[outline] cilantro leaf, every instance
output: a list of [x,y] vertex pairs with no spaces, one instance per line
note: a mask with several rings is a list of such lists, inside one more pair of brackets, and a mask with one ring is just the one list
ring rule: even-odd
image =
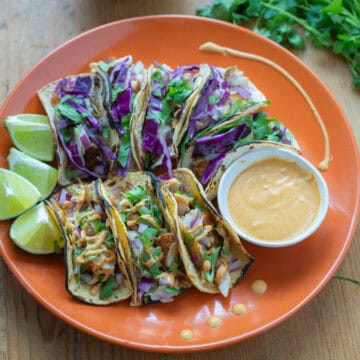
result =
[[218,246],[212,254],[210,254],[207,252],[205,252],[203,260],[206,261],[206,260],[210,261],[211,265],[211,269],[208,271],[204,271],[204,275],[206,280],[209,282],[213,282],[215,275],[215,265],[219,254],[220,248]]
[[113,291],[117,286],[117,283],[115,278],[113,277],[115,276],[110,275],[107,280],[101,287],[99,293],[99,298],[102,300],[106,299],[112,295]]
[[151,228],[151,227],[146,229],[141,233],[140,237],[141,243],[142,241],[143,246],[147,247],[151,247],[153,244],[158,233],[158,232],[155,228]]
[[73,122],[77,124],[82,122],[83,117],[81,115],[77,110],[70,105],[64,102],[59,102],[59,103],[55,105],[54,110],[59,114],[60,114]]
[[270,1],[246,0],[212,0],[211,4],[197,8],[197,15],[221,20],[246,26],[287,48],[302,50],[305,46],[304,36],[310,39],[315,46],[327,48],[345,59],[354,78],[352,85],[360,90],[360,43],[359,39],[360,19],[360,0],[351,1],[343,0],[274,0]]
[[137,203],[142,200],[142,199],[147,197],[147,193],[145,187],[144,187],[140,185],[135,185],[134,188],[128,191],[123,193],[123,197],[124,195],[133,205]]

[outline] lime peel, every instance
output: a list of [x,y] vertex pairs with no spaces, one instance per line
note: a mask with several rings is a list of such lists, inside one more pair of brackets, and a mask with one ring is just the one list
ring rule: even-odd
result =
[[9,170],[1,168],[0,171],[0,220],[5,220],[13,218],[19,215],[36,204],[40,200],[41,195],[37,188],[29,181],[23,177]]
[[8,158],[7,158],[10,170],[22,176],[28,180],[38,189],[41,194],[40,200],[47,198],[51,194],[57,183],[58,175],[58,170],[52,167],[47,164],[35,159],[28,155],[14,148],[11,148],[9,154]]
[[28,114],[20,114],[18,115],[8,116],[4,122],[5,127],[8,132],[13,143],[18,149],[31,156],[39,160],[46,161],[52,161],[54,158],[54,140],[48,118],[44,115]]
[[58,243],[62,243],[60,227],[48,210],[44,202],[41,202],[18,217],[11,226],[10,231],[10,237],[16,245],[27,252],[34,254],[50,254],[58,251],[59,247]]

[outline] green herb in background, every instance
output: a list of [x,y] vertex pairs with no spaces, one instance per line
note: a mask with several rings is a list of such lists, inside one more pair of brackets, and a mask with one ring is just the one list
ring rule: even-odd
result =
[[342,56],[346,61],[354,78],[352,83],[354,87],[360,89],[360,0],[230,0],[212,0],[212,4],[197,8],[197,15],[221,20],[246,26],[289,49],[303,49],[305,45],[303,34],[312,41],[315,46],[331,49],[334,53]]
[[334,274],[333,277],[334,278],[336,278],[349,281],[360,285],[360,279],[356,279],[352,278],[342,275],[338,274]]

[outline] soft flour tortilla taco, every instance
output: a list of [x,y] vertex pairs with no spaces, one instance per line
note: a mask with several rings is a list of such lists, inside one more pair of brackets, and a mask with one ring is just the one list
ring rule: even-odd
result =
[[102,197],[109,205],[114,223],[118,230],[119,236],[129,269],[134,290],[132,298],[131,305],[137,306],[154,302],[170,302],[185,289],[191,285],[186,276],[178,251],[178,239],[172,230],[172,226],[168,221],[168,216],[163,215],[164,205],[159,205],[162,201],[153,190],[150,176],[142,172],[128,173],[126,177],[110,179],[101,183],[99,189]]
[[175,220],[177,234],[180,239],[179,246],[179,251],[186,269],[187,274],[193,285],[203,292],[212,293],[220,293],[227,297],[230,288],[242,278],[251,264],[253,259],[243,247],[238,236],[227,222],[221,217],[213,206],[207,199],[201,185],[191,171],[187,169],[176,169],[174,173],[174,177],[164,180],[161,188],[170,214]]
[[147,72],[142,62],[133,63],[132,57],[130,55],[118,59],[110,60],[106,62],[102,61],[90,64],[93,73],[99,72],[104,74],[110,89],[110,108],[107,109],[116,125],[116,129],[120,138],[120,144],[118,158],[117,167],[113,172],[114,175],[121,176],[125,176],[129,170],[133,171],[137,169],[133,159],[131,149],[131,134],[130,130],[134,119],[138,118],[146,106],[147,82]]
[[255,148],[268,147],[274,146],[279,147],[283,147],[295,151],[299,151],[299,147],[292,133],[282,124],[276,119],[272,118],[268,118],[266,112],[263,111],[259,112],[246,114],[236,119],[210,129],[206,129],[195,136],[195,138],[188,143],[188,147],[181,155],[179,166],[191,169],[204,187],[208,198],[214,199],[216,195],[218,183],[223,173],[228,166],[245,152]]
[[167,66],[158,63],[149,67],[148,72],[148,91],[146,95],[146,108],[140,116],[132,122],[132,126],[134,159],[140,169],[154,170],[160,167],[165,167],[170,174],[172,169],[172,163],[178,161],[178,147],[180,139],[180,134],[190,112],[193,103],[196,99],[204,81],[208,75],[208,66],[202,65],[181,66],[174,70]]
[[50,124],[56,140],[59,172],[59,183],[64,186],[79,179],[100,178],[106,178],[111,174],[118,161],[117,157],[120,143],[119,135],[115,128],[115,124],[108,111],[110,104],[110,89],[104,76],[99,73],[92,73],[66,77],[47,85],[39,90],[38,94],[49,118]]
[[186,148],[189,142],[193,140],[200,132],[208,130],[221,124],[235,119],[243,115],[245,112],[252,113],[267,105],[266,98],[244,74],[244,73],[235,66],[227,68],[221,68],[210,65],[206,65],[208,68],[208,76],[203,84],[200,92],[192,106],[191,112],[187,119],[181,132],[180,137],[182,144],[181,146]]
[[75,184],[62,189],[56,194],[52,196],[48,204],[59,222],[65,241],[64,251],[66,274],[66,288],[71,295],[84,302],[96,305],[105,305],[121,301],[130,297],[132,293],[132,287],[122,251],[118,242],[118,234],[111,227],[103,205],[95,191],[95,183]]

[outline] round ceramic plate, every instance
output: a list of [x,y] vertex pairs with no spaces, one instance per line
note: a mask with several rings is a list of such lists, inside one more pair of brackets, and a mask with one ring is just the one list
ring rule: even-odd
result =
[[[152,305],[136,308],[129,307],[126,302],[106,307],[91,307],[74,300],[64,289],[65,273],[61,256],[36,256],[30,255],[17,248],[8,237],[10,222],[1,222],[0,227],[0,248],[2,256],[11,270],[27,290],[45,307],[70,324],[88,333],[117,344],[148,350],[163,351],[188,351],[209,349],[244,340],[269,329],[292,315],[315,296],[331,277],[343,258],[350,244],[356,225],[359,212],[359,160],[354,139],[347,121],[335,100],[317,77],[294,56],[275,44],[251,32],[229,24],[200,18],[180,16],[160,16],[131,19],[112,23],[87,32],[62,45],[41,61],[16,87],[0,111],[1,122],[7,114],[28,113],[44,113],[35,92],[44,85],[63,76],[88,71],[89,62],[113,56],[120,57],[131,53],[135,60],[141,60],[147,65],[156,60],[172,66],[207,62],[219,66],[238,65],[273,102],[268,108],[270,115],[276,116],[292,130],[303,151],[303,155],[316,165],[323,157],[323,138],[311,110],[296,88],[282,75],[273,69],[256,61],[199,52],[198,46],[209,40],[227,46],[262,55],[279,64],[300,82],[313,100],[328,128],[331,144],[332,159],[329,170],[323,174],[330,191],[330,208],[324,223],[315,234],[300,244],[292,247],[275,249],[258,247],[245,243],[246,247],[255,258],[255,262],[242,282],[232,290],[227,298],[204,294],[191,290],[180,296],[173,303]],[[11,143],[6,131],[0,126],[0,166],[6,167],[6,157]],[[254,279],[264,279],[268,285],[268,291],[262,295],[255,295],[249,287]],[[212,314],[220,315],[224,324],[217,328],[208,328],[207,319]],[[247,306],[248,312],[240,317],[232,314],[231,308],[234,303],[242,303]],[[193,330],[194,336],[191,341],[181,341],[180,332],[185,328]]]

